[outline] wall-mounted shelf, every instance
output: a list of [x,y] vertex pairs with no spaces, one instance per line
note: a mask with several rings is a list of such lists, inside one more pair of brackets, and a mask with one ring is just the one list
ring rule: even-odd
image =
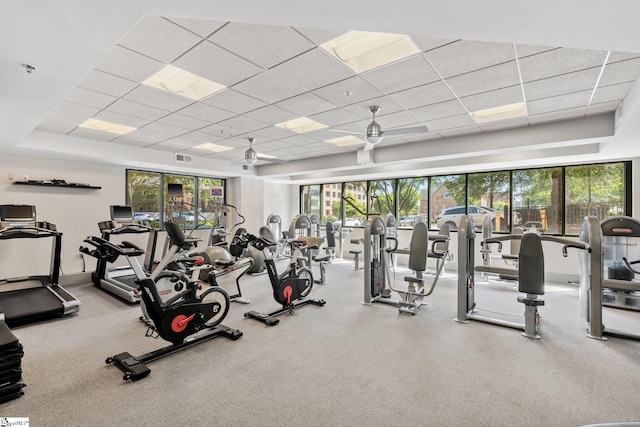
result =
[[45,187],[68,188],[85,189],[89,189],[93,190],[102,188],[99,186],[92,186],[87,184],[73,183],[65,183],[67,182],[62,183],[47,181],[16,181],[12,184],[17,185],[44,186]]

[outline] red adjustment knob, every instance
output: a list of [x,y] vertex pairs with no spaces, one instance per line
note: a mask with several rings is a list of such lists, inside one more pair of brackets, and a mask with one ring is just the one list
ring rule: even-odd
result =
[[194,265],[199,266],[199,265],[203,265],[205,260],[204,261],[204,257],[199,257],[194,261]]
[[283,291],[283,295],[286,299],[287,297],[287,305],[290,304],[291,301],[290,300],[293,292],[292,291],[292,287],[287,285]]

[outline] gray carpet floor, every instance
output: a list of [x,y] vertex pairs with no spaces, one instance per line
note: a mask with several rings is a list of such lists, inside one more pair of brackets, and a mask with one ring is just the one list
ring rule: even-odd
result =
[[[23,361],[25,396],[0,406],[0,417],[29,417],[32,426],[103,426],[124,425],[147,426],[432,426],[577,426],[591,423],[640,420],[640,342],[612,338],[606,342],[588,339],[580,319],[577,288],[568,285],[548,284],[542,313],[541,340],[524,339],[517,330],[476,322],[456,324],[456,276],[448,271],[416,316],[398,313],[396,308],[383,304],[363,305],[363,271],[354,271],[352,263],[335,263],[327,266],[328,285],[315,285],[311,296],[327,300],[325,307],[304,306],[293,315],[280,316],[280,324],[271,328],[242,315],[248,310],[271,311],[276,309],[267,275],[247,277],[241,282],[243,295],[252,301],[249,305],[233,303],[224,324],[242,331],[245,335],[237,341],[218,338],[148,364],[152,374],[137,382],[124,381],[118,368],[105,364],[105,358],[126,350],[135,356],[167,344],[160,339],[144,338],[146,328],[138,319],[140,308],[126,304],[88,284],[68,287],[82,302],[80,313],[68,318],[12,329],[26,350]],[[487,310],[521,317],[524,307],[515,301],[518,294],[507,281],[476,285],[477,304]],[[609,309],[605,314],[605,324],[640,331],[640,313]],[[398,287],[407,270],[397,269]]]

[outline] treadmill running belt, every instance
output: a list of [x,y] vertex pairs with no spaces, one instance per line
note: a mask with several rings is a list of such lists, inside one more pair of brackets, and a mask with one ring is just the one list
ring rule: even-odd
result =
[[64,307],[62,302],[46,287],[39,287],[0,292],[0,312],[4,313],[5,317],[5,322],[10,326],[17,325],[48,318],[60,316],[64,315]]

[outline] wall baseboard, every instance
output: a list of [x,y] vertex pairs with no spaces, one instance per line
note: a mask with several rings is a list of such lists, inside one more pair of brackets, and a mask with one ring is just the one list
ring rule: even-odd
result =
[[74,285],[83,284],[88,284],[92,282],[91,276],[92,272],[85,272],[81,273],[75,273],[63,275],[60,276],[59,283],[62,286]]

